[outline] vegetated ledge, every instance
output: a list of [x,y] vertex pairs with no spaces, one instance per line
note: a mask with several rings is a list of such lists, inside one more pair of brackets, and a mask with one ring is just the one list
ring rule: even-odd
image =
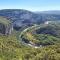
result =
[[0,34],[7,35],[12,33],[13,29],[13,25],[12,24],[7,18],[0,16]]

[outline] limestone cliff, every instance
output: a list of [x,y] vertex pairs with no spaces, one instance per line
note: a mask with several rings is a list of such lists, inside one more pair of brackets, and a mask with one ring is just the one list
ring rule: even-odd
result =
[[13,26],[11,22],[5,18],[4,17],[0,17],[0,34],[2,34],[6,35],[11,34],[13,30]]

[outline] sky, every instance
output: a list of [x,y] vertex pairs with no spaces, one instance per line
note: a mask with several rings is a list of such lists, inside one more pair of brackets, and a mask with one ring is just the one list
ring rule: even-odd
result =
[[60,0],[0,0],[0,9],[24,9],[32,11],[41,11],[54,10],[60,10]]

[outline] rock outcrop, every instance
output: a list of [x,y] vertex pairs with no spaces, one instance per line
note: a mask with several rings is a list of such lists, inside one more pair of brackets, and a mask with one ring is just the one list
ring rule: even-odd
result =
[[6,35],[11,34],[13,30],[13,26],[11,22],[5,18],[4,17],[0,17],[0,34],[2,34]]

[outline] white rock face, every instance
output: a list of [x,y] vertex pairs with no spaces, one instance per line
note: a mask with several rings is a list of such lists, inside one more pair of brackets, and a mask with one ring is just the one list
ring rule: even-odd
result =
[[13,30],[13,25],[10,25],[6,27],[6,31],[5,34],[8,35],[6,34],[11,34]]
[[13,25],[9,24],[11,25],[5,25],[1,23],[0,24],[0,34],[7,35],[11,34],[13,30]]
[[46,21],[45,24],[49,24],[49,21]]
[[53,21],[47,21],[43,24],[47,24],[46,25],[52,22]]

